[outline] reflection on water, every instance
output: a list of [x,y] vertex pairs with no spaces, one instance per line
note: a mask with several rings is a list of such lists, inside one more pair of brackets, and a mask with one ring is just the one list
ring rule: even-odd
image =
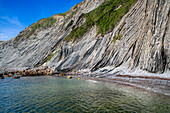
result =
[[170,97],[142,91],[138,89],[130,88],[132,87],[123,86],[112,84],[96,82],[82,80],[51,77],[41,76],[43,77],[27,77],[19,79],[12,79],[8,78],[0,81],[0,113],[7,112],[92,112],[90,113],[97,112],[109,112],[113,113],[124,112],[151,112],[166,113],[170,112]]

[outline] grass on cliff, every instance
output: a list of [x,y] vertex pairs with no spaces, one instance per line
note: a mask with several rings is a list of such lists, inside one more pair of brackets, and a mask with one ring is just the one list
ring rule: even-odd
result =
[[98,29],[98,34],[101,33],[102,35],[102,36],[113,29],[117,23],[130,9],[132,5],[136,0],[108,0],[106,1],[94,10],[88,13],[83,15],[83,16],[81,17],[86,18],[86,22],[83,25],[72,30],[71,33],[63,40],[66,41],[75,40],[79,38],[87,32],[92,26],[96,25]]
[[123,27],[125,23],[125,21],[123,21],[122,26],[121,24],[118,30],[117,36],[114,37],[113,40],[110,41],[115,43],[116,40],[120,40],[123,36],[120,32]]
[[64,12],[66,13],[60,13],[57,15],[61,15],[65,17],[69,12],[69,11]]
[[25,30],[20,32],[20,33],[15,40],[17,42],[23,39],[25,38],[23,37],[29,38],[32,34],[36,34],[36,30],[38,30],[48,28],[52,26],[56,21],[56,19],[52,17],[47,18],[43,19],[42,19],[38,21],[30,26]]
[[115,40],[119,40],[123,37],[122,36],[119,31],[118,35],[113,38],[114,39],[110,41],[113,42],[117,41]]
[[50,61],[52,57],[60,51],[61,50],[58,50],[50,56],[46,61],[46,62]]
[[56,19],[52,17],[48,17],[50,18],[47,18],[40,20],[36,23],[34,24],[30,27],[31,29],[28,34],[27,37],[28,38],[34,33],[36,33],[34,32],[38,29],[51,27],[56,21]]
[[66,30],[72,25],[74,21],[72,19],[66,27],[65,30]]

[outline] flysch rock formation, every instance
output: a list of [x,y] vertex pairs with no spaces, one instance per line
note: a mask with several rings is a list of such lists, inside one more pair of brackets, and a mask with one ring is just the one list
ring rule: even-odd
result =
[[[98,32],[96,24],[88,30],[82,37],[76,40],[64,41],[64,40],[70,33],[75,28],[83,25],[86,20],[81,16],[94,10],[104,2],[104,0],[85,0],[75,6],[63,16],[62,14],[52,16],[57,20],[52,26],[45,28],[37,30],[28,37],[25,37],[31,29],[31,26],[27,28],[23,31],[17,36],[7,41],[0,43],[0,68],[13,68],[20,70],[28,68],[33,68],[37,67],[46,66],[51,67],[55,71],[68,71],[75,70],[83,72],[102,73],[118,73],[122,71],[126,68],[127,72],[138,70],[143,70],[149,73],[157,73],[159,74],[166,73],[169,77],[170,73],[170,18],[170,0],[136,0],[136,1],[131,8],[121,19],[116,25],[113,30],[108,32],[103,36]],[[113,41],[117,35],[121,35],[121,39]],[[72,20],[72,24],[68,25]]]

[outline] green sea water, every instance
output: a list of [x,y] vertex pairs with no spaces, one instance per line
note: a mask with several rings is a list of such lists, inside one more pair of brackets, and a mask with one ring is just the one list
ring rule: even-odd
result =
[[114,84],[85,80],[70,79],[53,77],[47,76],[43,76],[39,77],[23,77],[20,79],[15,79],[7,78],[0,81],[0,113],[20,113],[24,112],[33,113],[59,113],[57,112],[64,113],[66,112],[81,113],[87,112],[92,113],[149,113],[153,112],[154,113],[170,113],[170,96],[166,96],[140,90],[132,87]]

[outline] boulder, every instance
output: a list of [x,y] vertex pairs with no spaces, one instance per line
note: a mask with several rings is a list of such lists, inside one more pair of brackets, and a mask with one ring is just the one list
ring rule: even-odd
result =
[[4,77],[9,77],[9,75],[4,75]]
[[3,75],[1,78],[1,79],[5,79]]
[[19,79],[21,77],[19,76],[16,76],[11,78],[15,79]]
[[71,76],[67,76],[67,78],[71,79],[73,77]]
[[11,74],[10,72],[9,77],[11,77],[15,74]]
[[0,77],[4,76],[3,75],[3,73],[0,73]]

